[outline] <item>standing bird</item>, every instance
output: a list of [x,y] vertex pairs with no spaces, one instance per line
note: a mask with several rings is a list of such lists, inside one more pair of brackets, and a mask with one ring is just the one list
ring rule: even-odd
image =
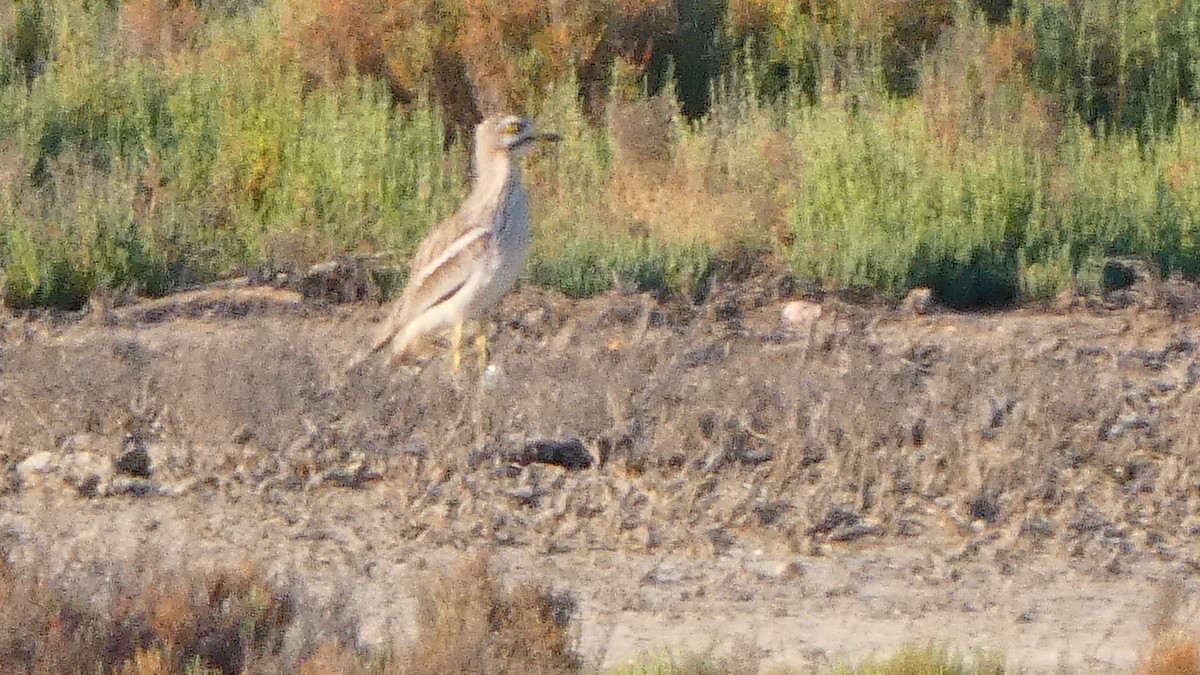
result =
[[[528,193],[521,179],[520,157],[538,141],[558,141],[558,135],[536,133],[531,120],[509,115],[493,115],[476,126],[474,162],[475,178],[472,191],[457,212],[433,228],[412,259],[410,276],[403,293],[369,353],[375,353],[390,345],[393,350],[388,362],[401,358],[414,340],[426,334],[453,324],[453,370],[459,370],[463,321],[478,318],[495,305],[512,286],[527,257],[531,236]],[[482,334],[476,339],[482,364],[486,359],[487,336]]]

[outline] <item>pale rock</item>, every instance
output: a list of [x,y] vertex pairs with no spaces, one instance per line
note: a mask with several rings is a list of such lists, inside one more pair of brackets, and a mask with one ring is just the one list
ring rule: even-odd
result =
[[47,451],[42,451],[33,454],[21,461],[17,466],[17,475],[22,487],[28,488],[34,486],[44,479],[46,475],[57,469],[55,462],[55,455]]
[[81,496],[88,497],[107,494],[110,490],[115,471],[112,461],[106,458],[90,452],[80,451],[67,456],[63,464],[63,476],[65,481],[75,487]]
[[763,580],[780,580],[800,577],[805,571],[805,565],[798,560],[787,561],[783,560],[772,560],[770,561],[754,561],[746,564],[745,569],[754,576]]
[[797,300],[789,302],[782,307],[781,314],[781,320],[784,326],[789,329],[799,331],[807,330],[820,318],[822,311],[821,305],[813,302]]

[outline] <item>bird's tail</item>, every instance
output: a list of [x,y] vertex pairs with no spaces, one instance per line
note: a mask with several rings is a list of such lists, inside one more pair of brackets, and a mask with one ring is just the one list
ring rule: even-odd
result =
[[384,350],[392,341],[396,334],[391,329],[391,323],[390,319],[383,330],[381,330],[370,348],[356,353],[346,364],[343,368],[343,373],[348,373],[357,369],[361,366],[368,360]]
[[391,347],[391,353],[387,357],[388,365],[401,358],[406,350],[411,339],[402,316],[398,313],[390,317],[379,332],[375,340],[370,348],[360,352],[349,360],[342,371],[347,373],[355,370],[371,358]]

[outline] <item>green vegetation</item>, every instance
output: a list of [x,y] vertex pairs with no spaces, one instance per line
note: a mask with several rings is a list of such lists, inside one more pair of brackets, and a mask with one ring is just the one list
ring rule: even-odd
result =
[[480,110],[500,106],[523,109],[568,138],[558,149],[529,160],[539,228],[528,278],[576,297],[602,292],[619,279],[656,292],[701,296],[724,262],[748,256],[775,258],[830,287],[867,286],[897,297],[915,285],[931,285],[945,301],[964,307],[1003,304],[1097,284],[1105,258],[1136,255],[1155,261],[1163,273],[1200,274],[1200,3],[1169,0],[897,0],[880,5],[859,0],[616,0],[550,8],[532,0],[262,0],[21,0],[0,11],[0,252],[5,304],[12,308],[81,306],[96,289],[150,295],[259,268],[295,269],[340,253],[390,252],[403,261],[430,225],[451,211],[466,190],[466,131]]
[[1002,675],[1006,672],[1000,659],[977,659],[977,663],[969,663],[952,655],[945,650],[932,646],[920,647],[913,646],[904,649],[890,658],[883,661],[870,663],[853,669],[844,666],[835,670],[835,675]]

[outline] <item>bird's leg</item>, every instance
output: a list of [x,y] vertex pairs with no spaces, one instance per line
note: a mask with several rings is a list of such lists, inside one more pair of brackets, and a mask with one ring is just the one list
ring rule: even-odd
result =
[[456,324],[453,334],[452,343],[453,343],[452,360],[452,373],[457,374],[460,368],[461,360],[461,345],[463,330],[463,321],[459,320]]
[[482,374],[487,366],[489,358],[488,349],[488,336],[486,332],[481,332],[475,339],[476,345],[478,352],[478,369]]

